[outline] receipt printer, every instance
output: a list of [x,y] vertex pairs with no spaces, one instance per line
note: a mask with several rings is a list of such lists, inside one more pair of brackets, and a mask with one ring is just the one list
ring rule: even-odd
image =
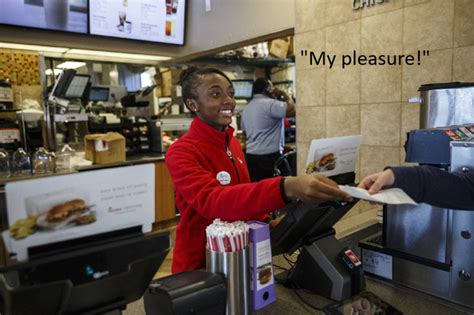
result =
[[144,301],[145,311],[147,315],[164,314],[193,314],[202,315],[225,314],[227,292],[225,279],[223,275],[204,271],[186,271],[181,273],[155,280],[150,284],[144,295]]

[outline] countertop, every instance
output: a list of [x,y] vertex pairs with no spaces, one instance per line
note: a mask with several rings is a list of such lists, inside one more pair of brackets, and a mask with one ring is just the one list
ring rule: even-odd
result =
[[[396,308],[404,314],[407,315],[413,314],[418,315],[464,315],[473,314],[473,312],[458,306],[419,292],[370,277],[366,276],[366,289]],[[252,314],[264,315],[271,314],[324,314],[319,310],[312,308],[303,302],[296,292],[308,303],[320,309],[335,302],[307,291],[301,290],[296,291],[277,283],[276,290],[277,301]],[[128,305],[126,310],[122,313],[125,315],[145,315],[143,303],[143,298]]]
[[22,175],[14,176],[6,178],[0,178],[0,186],[3,186],[7,183],[22,180],[26,180],[45,177],[54,176],[65,175],[85,171],[95,170],[114,167],[133,165],[148,163],[152,163],[164,160],[164,154],[160,153],[148,153],[150,154],[135,155],[127,157],[125,162],[106,164],[98,164],[85,166],[81,166],[77,167],[72,170],[64,170],[58,171],[54,173],[41,174],[37,175]]

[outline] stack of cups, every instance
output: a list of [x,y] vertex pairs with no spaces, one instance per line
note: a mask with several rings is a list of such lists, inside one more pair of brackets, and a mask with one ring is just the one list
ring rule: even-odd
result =
[[226,277],[227,291],[227,303],[226,314],[249,314],[249,308],[248,249],[248,225],[241,221],[229,223],[216,219],[213,223],[206,228],[207,243],[206,254],[206,259],[207,269],[209,272],[222,273]]

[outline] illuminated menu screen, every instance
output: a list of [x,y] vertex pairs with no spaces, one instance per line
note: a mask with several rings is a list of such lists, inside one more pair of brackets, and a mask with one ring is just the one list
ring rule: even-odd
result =
[[80,33],[87,33],[87,0],[44,0],[40,1],[36,0],[0,0],[0,24],[6,24],[20,26],[46,29]]
[[158,42],[182,45],[184,42],[185,4],[185,0],[89,0],[89,22],[90,34],[131,39]]

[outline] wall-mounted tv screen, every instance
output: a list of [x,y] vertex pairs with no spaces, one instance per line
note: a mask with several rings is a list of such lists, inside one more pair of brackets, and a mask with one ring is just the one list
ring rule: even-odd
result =
[[87,18],[88,8],[88,4],[87,0],[0,0],[0,24],[6,24],[20,26],[47,29],[87,34],[88,30]]
[[89,20],[90,34],[139,40],[181,45],[184,44],[185,18],[185,0],[89,0]]

